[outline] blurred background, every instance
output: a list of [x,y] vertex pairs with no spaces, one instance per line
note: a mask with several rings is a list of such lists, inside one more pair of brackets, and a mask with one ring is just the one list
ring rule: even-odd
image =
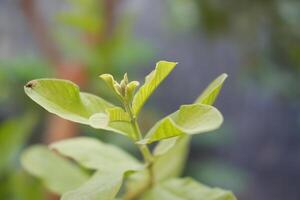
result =
[[120,78],[125,72],[129,72],[129,78],[143,82],[143,77],[153,69],[158,60],[179,61],[178,66],[154,94],[144,109],[142,126],[145,131],[161,117],[176,110],[179,105],[193,102],[207,84],[223,72],[230,74],[216,104],[226,118],[223,126],[214,134],[197,135],[193,139],[189,161],[184,174],[212,186],[217,186],[232,190],[240,200],[300,200],[300,194],[300,9],[300,1],[296,0],[152,0],[15,0],[0,0],[0,200],[27,200],[56,199],[54,195],[47,193],[39,181],[32,178],[21,169],[19,161],[20,152],[28,145],[41,142],[46,143],[82,134],[100,138],[105,141],[119,145],[131,152],[136,153],[131,143],[115,134],[100,133],[85,126],[79,126],[48,114],[28,98],[23,91],[23,84],[32,79],[50,77],[69,79],[79,84],[82,89],[112,100],[112,95],[97,76],[102,73],[111,73]]

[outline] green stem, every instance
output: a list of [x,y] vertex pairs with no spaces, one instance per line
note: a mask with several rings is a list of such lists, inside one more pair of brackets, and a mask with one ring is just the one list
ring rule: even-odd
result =
[[[153,163],[153,156],[151,152],[146,144],[138,144],[138,147],[140,151],[143,156],[144,160],[147,165],[148,170],[149,174],[149,181],[141,191],[137,191],[134,195],[130,195],[126,198],[124,199],[128,200],[132,200],[138,198],[144,192],[152,187],[154,183],[155,178],[154,180]],[[143,136],[141,133],[137,120],[132,111],[131,106],[130,106],[126,103],[124,103],[124,107],[126,111],[130,116],[131,120],[131,124],[135,134],[135,137],[139,140],[140,140],[144,137]]]

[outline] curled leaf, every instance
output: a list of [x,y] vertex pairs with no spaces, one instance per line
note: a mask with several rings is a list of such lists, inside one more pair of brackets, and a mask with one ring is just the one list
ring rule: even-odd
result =
[[107,85],[116,93],[118,97],[122,99],[122,90],[120,84],[116,81],[114,79],[112,75],[110,74],[103,74],[99,76],[100,78],[104,80]]
[[195,102],[196,103],[200,103],[204,104],[213,105],[222,87],[224,82],[228,76],[227,74],[222,74],[218,77],[207,86],[207,87],[197,99]]
[[164,118],[155,124],[150,130],[143,141],[140,141],[140,143],[150,143],[164,139],[178,136],[189,135],[197,134],[211,131],[219,128],[223,121],[223,118],[221,114],[215,107],[203,104],[193,104],[189,105],[185,105],[181,106],[179,110]]
[[151,95],[163,80],[167,77],[169,73],[173,70],[177,63],[173,62],[163,61],[159,61],[156,65],[156,67],[146,78],[144,85],[142,85],[135,95],[133,99],[132,108],[133,106],[133,111],[135,115],[139,115],[138,114],[145,103]]

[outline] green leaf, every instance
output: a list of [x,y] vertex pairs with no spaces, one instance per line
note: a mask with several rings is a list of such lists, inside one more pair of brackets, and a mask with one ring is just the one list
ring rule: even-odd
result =
[[97,200],[108,200],[113,199],[119,190],[123,180],[123,177],[126,172],[140,170],[144,169],[144,166],[137,161],[137,160],[121,149],[115,146],[103,143],[95,139],[84,137],[79,137],[81,138],[70,139],[58,142],[51,145],[51,147],[63,155],[73,159],[84,167],[90,169],[97,170],[97,171],[93,178],[79,188],[64,195],[62,200],[74,200],[78,199]]
[[[156,155],[155,157],[155,161],[153,167],[154,172],[156,181],[162,181],[173,177],[177,177],[181,175],[184,169],[185,164],[188,154],[190,139],[192,139],[188,136],[181,136],[180,138],[176,138],[175,142],[169,149],[165,149],[165,152],[159,152],[164,154],[160,155]],[[156,152],[157,154],[157,149]]]
[[[223,84],[227,77],[227,74],[222,74],[213,81],[204,91],[198,98],[196,101],[196,103],[200,103],[205,104],[212,105],[215,101],[223,85]],[[179,137],[175,137],[173,138],[172,138],[160,141],[157,145],[154,152],[155,155],[162,155],[176,144],[177,139],[181,138]]]
[[49,189],[53,192],[60,194],[74,189],[78,187],[86,181],[88,177],[80,168],[50,151],[47,147],[39,145],[35,145],[27,149],[23,154],[21,160],[23,167],[31,174],[41,179]]
[[131,120],[131,119],[128,113],[123,110],[123,109],[119,107],[116,107],[112,108],[106,109],[107,114],[108,112],[109,121],[112,122],[122,121],[125,122],[130,122]]
[[113,76],[110,74],[103,74],[99,76],[100,78],[104,80],[107,85],[113,90],[118,97],[122,100],[121,88],[120,84],[116,81],[115,81]]
[[131,82],[127,84],[126,91],[126,99],[129,101],[127,102],[131,102],[137,87],[138,87],[140,83],[137,81],[131,81]]
[[[126,114],[122,115],[122,113],[117,113],[118,111],[122,112],[119,110],[114,110],[114,108],[111,109],[113,110],[107,109],[106,110],[106,114],[102,113],[97,113],[91,116],[89,119],[90,126],[97,129],[103,129],[111,131],[125,135],[133,139],[133,140],[137,140],[138,139],[136,135],[135,135],[130,122],[123,120],[118,120],[117,118],[122,119],[120,118],[126,119]],[[118,114],[120,114],[123,116],[118,116]]]
[[76,122],[84,124],[89,124],[89,119],[92,115],[96,113],[105,112],[105,109],[112,107],[112,105],[99,97],[91,94],[85,93],[80,93],[78,86],[71,82],[66,80],[52,79],[40,79],[34,80],[26,84],[25,89],[26,94],[33,100],[44,108],[50,112],[55,114],[65,119]]
[[[181,107],[180,110],[170,115],[159,122],[150,130],[146,137],[147,138],[150,134],[151,131],[162,134],[163,135],[168,132],[173,133],[174,137],[162,140],[158,143],[154,150],[155,159],[153,169],[155,175],[155,179],[157,183],[176,177],[181,175],[187,158],[189,142],[191,138],[189,135],[183,134],[182,126],[188,127],[191,126],[195,128],[194,122],[196,126],[201,125],[210,125],[205,123],[205,124],[196,123],[201,117],[201,106],[213,109],[212,115],[207,115],[203,118],[209,117],[210,118],[215,115],[216,119],[215,124],[222,124],[222,117],[219,112],[214,112],[217,110],[210,106],[199,104],[200,102],[196,104]],[[213,103],[225,79],[225,75],[221,75],[207,88],[203,94],[207,98],[203,98],[205,103]],[[136,188],[143,187],[143,183],[148,177],[148,172],[138,172],[130,177],[127,188],[130,193]],[[181,199],[190,199],[185,197],[181,198],[177,198],[176,196],[167,196],[166,199],[174,200]],[[146,199],[164,199],[160,196],[153,196]],[[196,108],[197,112],[192,111]],[[148,142],[145,140],[141,142]],[[195,105],[200,105],[200,106],[194,106]]]
[[173,137],[171,138],[165,139],[159,142],[155,147],[153,151],[153,155],[156,156],[160,156],[164,154],[177,143],[175,142],[181,137]]
[[217,188],[211,188],[200,183],[190,178],[185,178],[181,179],[177,178],[174,178],[161,183],[156,186],[143,197],[142,200],[151,200],[155,199],[164,200],[236,200],[236,197],[229,191],[224,190]]
[[186,135],[190,135],[202,133],[214,130],[220,127],[223,121],[223,118],[221,114],[217,109],[212,106],[201,104],[192,104],[190,105],[185,105],[181,106],[179,110],[164,118],[155,124],[150,130],[147,134],[144,140],[140,141],[140,143],[150,143],[164,139],[179,136]]
[[117,173],[115,173],[110,171],[108,172],[96,172],[91,179],[84,184],[80,187],[72,191],[70,191],[66,193],[62,196],[62,200],[113,200],[114,198],[117,194],[122,184],[123,174]]
[[132,129],[128,128],[129,126],[124,125],[125,127],[121,126],[124,124],[118,124],[117,122],[113,124],[109,124],[109,120],[107,116],[106,109],[115,107],[113,105],[106,101],[101,98],[91,94],[85,93],[79,91],[79,87],[75,84],[69,81],[57,79],[39,79],[37,80],[33,80],[26,84],[25,89],[26,94],[33,100],[48,111],[61,117],[68,120],[79,123],[89,125],[95,128],[103,129],[116,132],[128,136],[132,135]]
[[163,80],[167,77],[169,73],[173,70],[177,63],[174,62],[160,61],[156,64],[156,67],[146,78],[144,85],[140,87],[140,88],[135,95],[133,99],[132,108],[133,106],[133,113],[137,116],[143,106],[148,99],[155,90]]
[[90,169],[105,171],[111,170],[112,171],[120,171],[123,173],[130,170],[138,170],[144,167],[136,160],[136,159],[121,149],[113,145],[106,144],[98,140],[86,137],[79,137],[77,138],[64,140],[51,144],[51,148],[57,151],[61,154],[65,156],[69,157],[73,159],[84,167]]
[[199,96],[195,102],[196,103],[200,103],[204,104],[213,105],[222,87],[224,82],[228,76],[227,74],[221,74],[220,76],[216,78],[213,82],[212,81],[200,96]]

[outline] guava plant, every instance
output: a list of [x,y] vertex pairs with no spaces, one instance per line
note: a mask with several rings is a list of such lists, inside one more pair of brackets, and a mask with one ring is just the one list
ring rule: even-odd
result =
[[[146,133],[140,132],[138,115],[145,103],[159,85],[174,68],[177,63],[164,61],[160,61],[152,72],[147,76],[144,84],[138,89],[139,81],[129,81],[126,73],[122,81],[118,82],[109,74],[100,75],[119,101],[119,106],[115,105],[97,96],[84,92],[80,92],[78,86],[68,80],[50,79],[41,79],[33,80],[25,85],[25,92],[30,98],[48,111],[68,120],[90,126],[96,129],[102,129],[120,134],[129,138],[139,149],[143,157],[143,161],[138,160],[128,153],[116,146],[104,143],[99,140],[87,137],[79,137],[56,142],[50,145],[50,151],[47,147],[40,145],[32,146],[22,154],[22,164],[29,173],[41,179],[50,190],[60,195],[62,200],[111,200],[115,199],[136,200],[237,200],[231,192],[216,188],[210,188],[190,178],[180,178],[187,156],[189,143],[192,135],[211,131],[219,128],[223,121],[221,113],[212,105],[217,97],[227,75],[223,74],[213,81],[196,100],[193,104],[179,106],[178,110],[160,120]],[[157,142],[153,152],[149,149],[149,144]]]

